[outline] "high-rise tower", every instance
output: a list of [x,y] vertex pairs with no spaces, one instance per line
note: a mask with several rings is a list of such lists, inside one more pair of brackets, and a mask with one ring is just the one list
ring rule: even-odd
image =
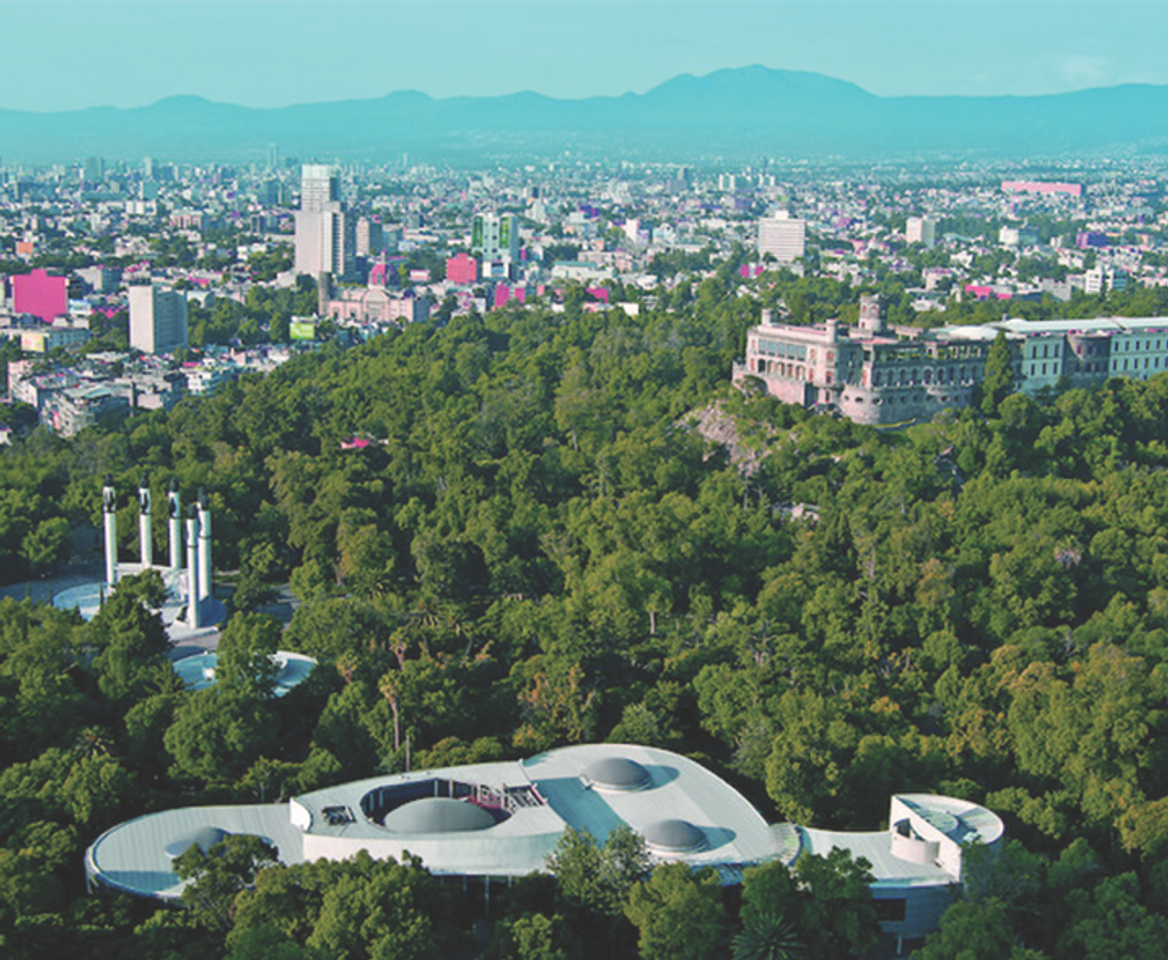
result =
[[341,197],[339,171],[335,166],[314,164],[302,166],[301,197],[300,210],[296,213],[295,260],[295,271],[318,278],[324,273],[340,279],[350,278],[354,271],[355,237],[355,220],[345,210]]
[[329,203],[341,203],[340,181],[338,167],[331,165],[307,164],[302,166],[300,211],[318,211],[326,209]]

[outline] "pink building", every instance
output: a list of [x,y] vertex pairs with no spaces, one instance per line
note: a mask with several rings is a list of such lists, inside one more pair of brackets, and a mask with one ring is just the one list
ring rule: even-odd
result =
[[456,284],[470,284],[479,281],[479,265],[477,260],[465,253],[460,253],[455,256],[447,259],[446,266],[446,279],[450,282]]
[[57,317],[68,313],[67,278],[49,276],[44,269],[35,269],[26,275],[12,276],[13,294],[13,308],[16,313],[32,314],[48,324]]
[[974,284],[967,284],[964,288],[964,292],[979,301],[987,300],[993,298],[1000,300],[1005,300],[1012,299],[1012,293],[996,290],[993,286]]
[[324,305],[324,314],[336,320],[353,323],[423,322],[429,319],[431,303],[428,296],[416,296],[412,290],[402,293],[389,291],[383,288],[370,286],[365,288],[347,288],[342,290],[340,295],[327,301]]
[[500,284],[495,288],[494,295],[494,308],[501,307],[510,300],[515,300],[521,303],[526,303],[527,289],[523,286],[518,286],[512,287],[504,284]]
[[1030,193],[1042,195],[1050,195],[1062,193],[1072,197],[1081,197],[1083,193],[1083,185],[1074,183],[1037,181],[1003,181],[1000,188],[1006,193]]

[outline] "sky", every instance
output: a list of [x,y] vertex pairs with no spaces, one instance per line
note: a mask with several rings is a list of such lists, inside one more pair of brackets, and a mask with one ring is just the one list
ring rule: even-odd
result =
[[0,0],[0,108],[50,112],[98,106],[138,107],[178,94],[255,107],[379,97],[398,90],[419,90],[434,97],[485,96],[528,90],[563,99],[642,93],[674,76],[759,64],[772,68],[812,71],[852,82],[877,95],[1035,95],[1126,83],[1168,84],[1168,4],[1157,0],[1011,0],[897,0],[708,2],[703,0],[472,0],[293,2],[283,0]]

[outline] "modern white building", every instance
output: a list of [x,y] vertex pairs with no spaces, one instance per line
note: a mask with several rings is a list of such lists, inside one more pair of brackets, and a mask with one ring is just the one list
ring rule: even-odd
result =
[[1004,834],[1004,824],[996,814],[972,802],[930,794],[897,794],[891,798],[888,830],[867,833],[830,831],[801,827],[789,828],[797,835],[799,846],[795,856],[805,852],[826,857],[835,847],[847,850],[854,859],[867,859],[874,879],[871,888],[883,933],[896,938],[898,948],[915,946],[920,937],[938,927],[943,913],[952,903],[963,878],[963,858],[966,847],[975,843],[996,849]]
[[805,251],[806,221],[791,217],[789,212],[783,211],[771,217],[760,219],[758,226],[758,253],[761,258],[770,253],[779,263],[790,263],[802,257]]
[[[483,275],[498,275],[505,278],[511,277],[519,256],[519,233],[518,224],[513,214],[476,214],[472,220],[471,253],[480,259]],[[496,264],[500,265],[497,271],[491,268]]]
[[323,273],[340,279],[348,279],[353,275],[356,246],[356,221],[346,210],[341,198],[339,172],[335,166],[311,164],[302,166],[301,205],[295,216],[295,272],[318,278]]
[[301,184],[300,207],[301,211],[317,211],[325,209],[330,203],[341,203],[341,195],[339,170],[335,165],[306,164],[301,167]]
[[738,791],[696,762],[672,752],[647,746],[596,744],[558,749],[524,760],[446,768],[379,777],[323,789],[277,805],[189,807],[152,814],[114,827],[91,844],[84,859],[89,882],[168,901],[180,897],[183,884],[172,869],[172,860],[195,843],[207,848],[230,834],[256,835],[275,845],[282,863],[346,859],[364,849],[377,859],[415,854],[434,875],[479,879],[487,886],[544,869],[564,830],[571,828],[603,844],[612,831],[627,826],[642,836],[654,860],[714,869],[726,885],[740,884],[745,868],[776,859],[792,864],[801,853],[823,854],[839,846],[869,860],[875,880],[872,889],[887,934],[917,938],[935,927],[954,885],[961,883],[963,847],[974,840],[993,847],[1004,833],[1000,818],[976,804],[944,797],[910,794],[893,797],[889,830],[870,833],[836,833],[784,824],[770,825]]
[[919,243],[928,248],[934,247],[936,242],[936,221],[927,216],[917,217],[913,216],[907,219],[905,231],[905,238],[907,243]]
[[186,299],[181,293],[162,290],[153,285],[130,286],[129,293],[129,333],[130,347],[149,354],[167,354],[188,346],[188,312]]

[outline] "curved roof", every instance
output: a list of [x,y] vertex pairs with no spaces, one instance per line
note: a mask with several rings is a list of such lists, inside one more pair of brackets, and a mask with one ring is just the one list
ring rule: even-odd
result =
[[637,762],[622,756],[605,756],[593,761],[585,769],[584,774],[598,789],[619,792],[641,790],[651,785],[651,777],[647,769]]
[[487,810],[468,802],[456,799],[436,797],[423,797],[407,803],[393,810],[384,817],[384,828],[397,833],[413,833],[420,834],[451,833],[482,830],[495,826],[496,820]]
[[[270,838],[284,863],[346,858],[363,849],[375,857],[415,855],[436,875],[521,876],[543,869],[568,826],[602,844],[614,830],[628,828],[644,836],[654,854],[663,859],[681,858],[695,868],[712,867],[726,883],[739,881],[744,867],[770,859],[781,849],[762,815],[737,790],[693,760],[661,748],[629,744],[588,744],[562,748],[522,760],[415,771],[339,784],[295,797],[286,804],[181,808],[152,814],[121,824],[99,837],[86,853],[88,877],[128,892],[171,899],[183,889],[164,848],[178,840],[191,838],[204,827]],[[389,811],[382,824],[364,815],[363,797],[388,785],[416,798]],[[453,799],[455,785],[471,791],[466,799]],[[434,781],[450,781],[450,790],[434,791]]]
[[703,831],[686,820],[674,818],[655,821],[644,827],[642,833],[651,850],[664,853],[682,853],[695,852],[706,847],[706,838]]

